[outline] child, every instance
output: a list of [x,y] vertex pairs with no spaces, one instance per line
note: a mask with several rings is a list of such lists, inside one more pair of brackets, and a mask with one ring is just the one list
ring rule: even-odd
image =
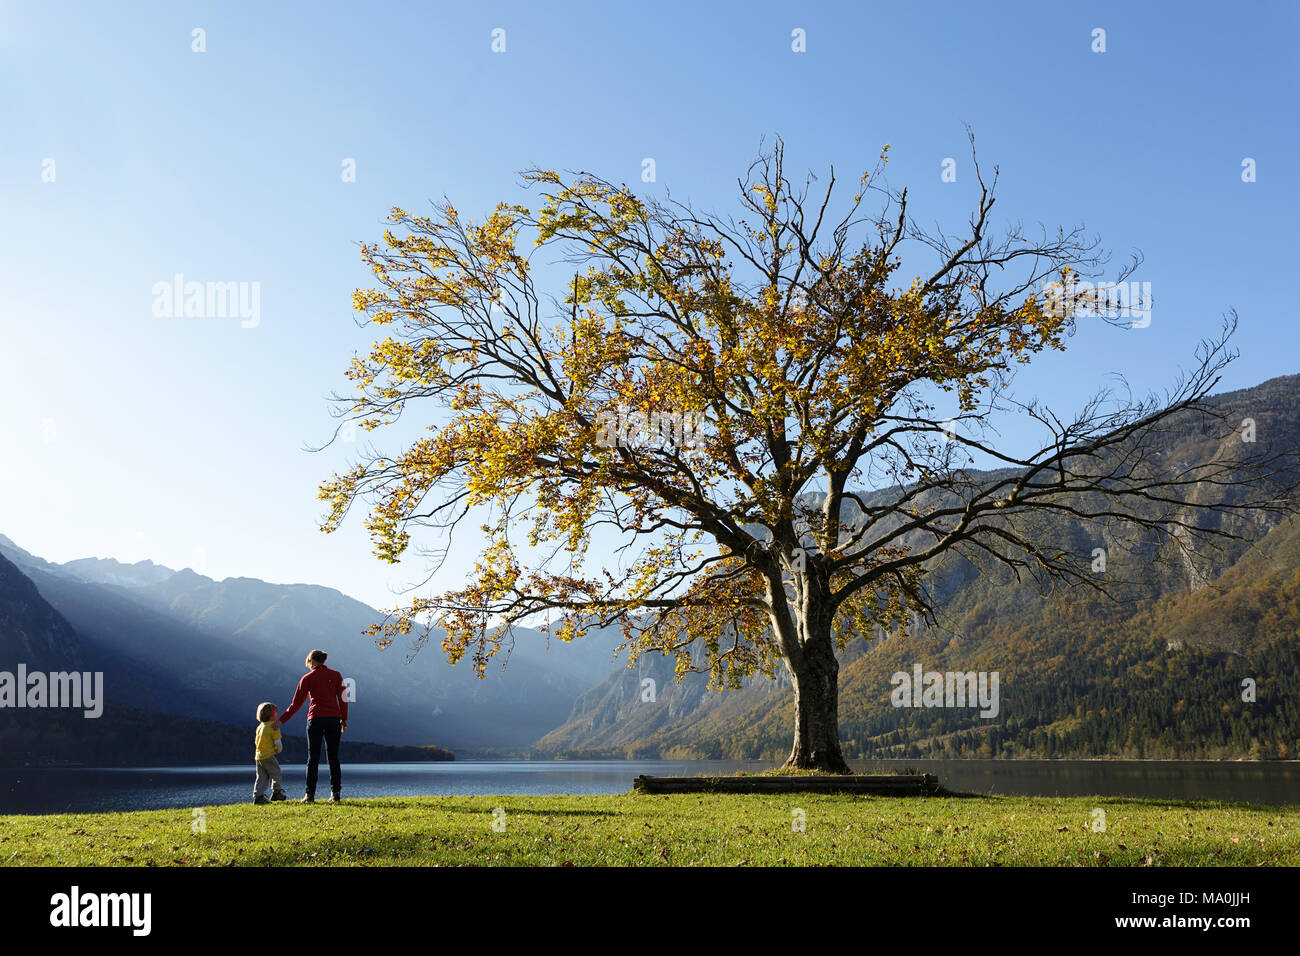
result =
[[255,761],[256,769],[254,795],[254,804],[264,804],[269,802],[264,794],[268,780],[272,786],[271,802],[286,800],[282,787],[282,773],[276,756],[283,748],[276,706],[268,701],[258,706],[256,714],[259,724],[255,737]]

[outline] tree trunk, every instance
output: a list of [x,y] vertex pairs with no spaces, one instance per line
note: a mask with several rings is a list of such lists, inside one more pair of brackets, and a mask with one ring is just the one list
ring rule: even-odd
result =
[[793,748],[784,766],[790,768],[819,770],[830,773],[845,774],[852,772],[842,756],[838,735],[838,663],[828,625],[823,633],[807,639],[795,660],[787,660],[786,664],[791,673],[795,699],[795,727]]

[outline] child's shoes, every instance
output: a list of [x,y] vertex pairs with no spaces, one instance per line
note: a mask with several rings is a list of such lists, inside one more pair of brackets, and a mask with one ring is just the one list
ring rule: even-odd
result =
[[254,804],[266,804],[270,802],[264,794],[256,794],[253,800]]
[[275,790],[272,794],[270,798],[271,801],[285,801],[287,798],[283,790]]

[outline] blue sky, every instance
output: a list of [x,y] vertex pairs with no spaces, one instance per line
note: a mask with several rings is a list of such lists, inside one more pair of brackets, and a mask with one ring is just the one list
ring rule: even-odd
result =
[[[0,382],[0,532],[52,561],[94,555],[193,566],[211,575],[328,584],[375,605],[391,606],[391,589],[423,576],[419,564],[392,568],[375,561],[357,520],[332,537],[320,534],[316,484],[347,461],[348,448],[309,454],[332,430],[326,395],[345,388],[346,361],[374,335],[354,325],[349,296],[369,279],[355,244],[380,238],[389,206],[415,209],[444,194],[471,217],[518,195],[516,173],[529,165],[581,169],[726,212],[762,135],[784,137],[789,170],[835,171],[848,184],[890,143],[889,183],[906,187],[918,219],[960,229],[976,196],[962,123],[974,126],[982,164],[1001,166],[999,221],[1088,226],[1119,259],[1140,248],[1156,302],[1150,327],[1125,331],[1084,321],[1067,354],[1042,358],[1021,375],[1017,390],[1071,409],[1118,371],[1142,390],[1167,384],[1230,307],[1240,312],[1239,359],[1223,386],[1236,389],[1296,370],[1291,239],[1298,202],[1294,4],[756,4],[528,4],[138,4],[0,3]],[[158,318],[152,288],[178,274],[197,281],[260,283],[260,322],[245,329],[238,318]],[[465,549],[433,584],[456,584],[471,554]],[[957,159],[957,182],[940,182],[944,158]],[[640,183],[643,158],[655,159],[657,182]],[[1257,161],[1257,182],[1241,181],[1243,158]],[[1106,30],[1106,53],[1091,52],[1093,29]],[[793,29],[806,30],[806,53],[791,51]],[[506,52],[491,52],[493,29],[505,29]],[[343,160],[356,160],[356,182],[341,181]],[[192,52],[193,29],[205,30],[206,52]]]

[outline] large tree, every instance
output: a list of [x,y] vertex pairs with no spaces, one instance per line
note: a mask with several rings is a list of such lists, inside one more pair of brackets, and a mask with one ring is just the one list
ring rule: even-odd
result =
[[[597,176],[533,169],[523,174],[538,208],[503,203],[477,224],[445,202],[423,217],[395,208],[382,241],[362,245],[376,284],[354,294],[356,310],[390,333],[352,363],[340,413],[370,433],[433,405],[426,434],[393,455],[369,449],[352,468],[321,484],[326,531],[336,530],[355,501],[367,501],[366,524],[382,561],[399,562],[419,527],[436,536],[442,558],[465,523],[480,530],[477,565],[462,588],[414,597],[371,630],[382,645],[404,634],[418,651],[436,627],[452,664],[469,652],[479,673],[521,625],[548,620],[566,642],[595,626],[620,625],[631,658],[651,650],[676,655],[678,673],[707,670],[714,687],[735,687],[745,675],[788,669],[796,705],[789,766],[846,772],[838,738],[838,653],[849,642],[935,614],[928,577],[945,555],[990,556],[1020,574],[1105,589],[1084,555],[1045,545],[1041,517],[1118,522],[1184,551],[1234,532],[1224,514],[1284,510],[1286,463],[1277,456],[1232,451],[1172,475],[1151,457],[1151,436],[1176,418],[1214,412],[1205,400],[1226,363],[1233,322],[1197,352],[1197,366],[1160,399],[1101,392],[1076,415],[1061,417],[1039,402],[1017,402],[1008,390],[1015,368],[1045,349],[1063,349],[1083,302],[1048,292],[1100,274],[1106,259],[1078,228],[1031,236],[1015,225],[993,236],[994,187],[974,165],[979,197],[968,227],[957,239],[917,227],[901,194],[882,185],[885,153],[833,213],[837,182],[791,184],[779,139],[740,178],[741,219],[698,211],[676,200],[644,198]],[[999,418],[1017,414],[1043,431],[1031,445],[990,440]],[[542,295],[533,275],[562,266],[562,298]]]

